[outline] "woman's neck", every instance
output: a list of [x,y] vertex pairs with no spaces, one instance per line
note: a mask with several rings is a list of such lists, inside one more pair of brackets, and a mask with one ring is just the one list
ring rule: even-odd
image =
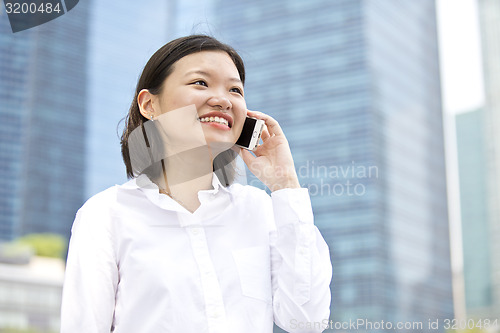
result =
[[163,160],[164,179],[156,183],[165,185],[160,187],[162,193],[166,193],[192,213],[200,206],[198,194],[199,190],[208,190],[213,188],[212,184],[213,172],[213,160],[208,147],[201,147],[181,153],[169,156]]

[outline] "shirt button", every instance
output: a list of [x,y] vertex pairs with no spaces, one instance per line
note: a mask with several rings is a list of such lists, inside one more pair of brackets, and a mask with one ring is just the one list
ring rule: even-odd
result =
[[299,254],[301,255],[305,255],[307,251],[306,250],[306,249],[302,247],[300,248],[299,249]]
[[199,228],[191,228],[191,232],[193,235],[197,235],[199,232]]

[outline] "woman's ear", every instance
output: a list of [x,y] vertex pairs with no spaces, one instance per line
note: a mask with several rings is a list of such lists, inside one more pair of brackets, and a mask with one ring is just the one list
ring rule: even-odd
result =
[[150,119],[156,116],[155,111],[153,107],[153,103],[154,95],[150,93],[148,89],[142,89],[139,93],[137,97],[137,101],[140,112],[145,118]]

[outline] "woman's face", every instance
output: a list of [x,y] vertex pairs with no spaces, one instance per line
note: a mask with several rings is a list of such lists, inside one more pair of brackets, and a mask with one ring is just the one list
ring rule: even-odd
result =
[[[243,85],[240,79],[238,71],[230,56],[226,52],[218,51],[203,51],[183,57],[174,64],[172,73],[166,79],[162,90],[157,99],[152,100],[155,111],[161,114],[191,105],[195,106],[199,124],[192,128],[178,129],[184,131],[184,138],[189,140],[186,136],[191,136],[190,131],[201,127],[206,143],[219,152],[231,148],[237,140],[241,132],[246,115],[246,105],[244,97]],[[186,111],[186,117],[193,117],[192,113]]]

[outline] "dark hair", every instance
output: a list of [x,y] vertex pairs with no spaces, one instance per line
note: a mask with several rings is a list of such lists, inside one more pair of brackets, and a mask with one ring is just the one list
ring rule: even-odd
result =
[[[140,112],[137,99],[139,92],[143,89],[147,89],[154,95],[158,95],[162,90],[165,80],[173,71],[175,63],[182,58],[191,54],[204,51],[222,51],[227,53],[234,63],[237,69],[242,83],[244,84],[245,78],[245,71],[243,61],[236,51],[230,46],[220,42],[212,37],[204,35],[191,35],[173,40],[163,46],[153,54],[145,66],[139,79],[136,88],[134,97],[127,116],[125,118],[125,126],[120,140],[122,157],[126,167],[127,178],[132,178],[138,176],[137,172],[133,171],[128,142],[130,134],[140,126],[144,129],[143,125],[148,119],[143,116]],[[234,163],[236,153],[230,149],[218,155],[214,162],[214,171],[222,171],[225,180],[226,186],[234,180],[234,176],[235,170],[233,165],[228,175],[224,171],[224,166]]]

